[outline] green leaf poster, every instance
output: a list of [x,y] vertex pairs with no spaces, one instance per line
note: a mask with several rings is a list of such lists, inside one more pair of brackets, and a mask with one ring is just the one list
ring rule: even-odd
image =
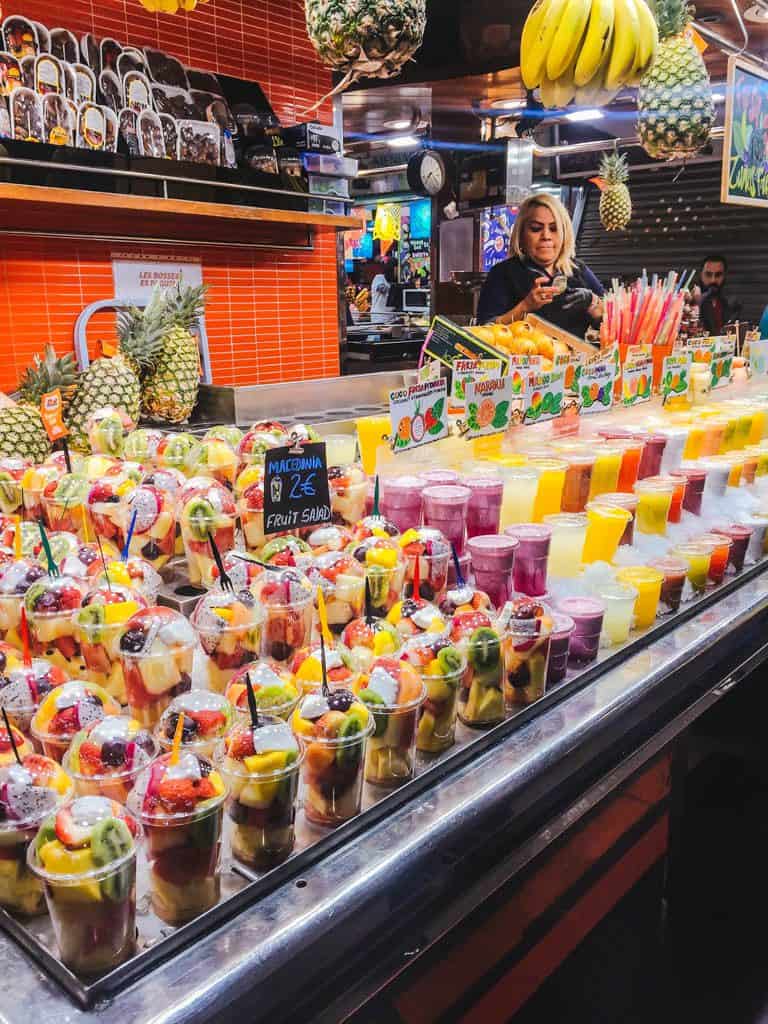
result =
[[740,58],[730,57],[728,68],[728,87],[726,91],[725,131],[721,183],[721,202],[730,204],[768,207],[768,149],[765,128],[768,117],[768,72]]

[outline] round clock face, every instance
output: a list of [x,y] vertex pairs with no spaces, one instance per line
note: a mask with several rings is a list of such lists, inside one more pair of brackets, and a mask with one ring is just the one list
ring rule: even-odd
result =
[[426,153],[421,160],[420,171],[420,176],[422,184],[427,193],[432,196],[436,195],[443,189],[445,182],[445,174],[444,167],[441,160],[435,155],[430,153]]

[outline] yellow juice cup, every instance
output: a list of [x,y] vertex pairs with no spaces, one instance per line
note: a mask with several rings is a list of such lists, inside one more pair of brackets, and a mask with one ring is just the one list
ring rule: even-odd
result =
[[698,543],[694,541],[679,545],[670,551],[668,555],[680,559],[686,563],[688,567],[687,578],[695,592],[702,592],[706,589],[712,554],[712,548],[705,544]]
[[533,516],[535,522],[542,522],[545,516],[560,513],[567,463],[563,460],[548,458],[531,459],[529,465],[539,471],[539,481]]
[[696,458],[718,454],[722,445],[727,424],[727,420],[723,418],[710,418],[704,420],[702,423],[703,434],[699,452]]
[[632,519],[632,513],[626,509],[610,505],[601,505],[599,501],[589,502],[586,509],[588,522],[582,558],[583,562],[590,563],[597,561],[612,562],[627,525]]
[[758,407],[754,407],[752,411],[752,427],[749,440],[749,444],[756,444],[760,442],[765,434],[766,424],[766,411]]
[[638,498],[638,503],[635,520],[636,529],[642,533],[649,534],[666,535],[667,524],[674,491],[674,484],[653,480],[641,480],[635,486],[635,493]]
[[740,409],[737,422],[737,428],[734,447],[738,450],[744,449],[745,445],[750,444],[753,422],[753,414],[750,410]]
[[617,580],[637,589],[638,595],[635,605],[635,628],[643,630],[651,627],[656,619],[664,576],[659,570],[644,566],[633,566],[621,569],[617,573]]
[[705,427],[691,424],[683,454],[683,458],[687,460],[691,460],[699,458],[705,435]]
[[551,577],[572,578],[578,576],[581,568],[583,551],[587,533],[588,517],[584,514],[559,513],[545,516],[542,522],[551,529],[551,535],[548,566],[548,572]]
[[473,439],[472,444],[472,453],[475,458],[481,459],[502,454],[502,446],[504,438],[504,434],[496,434],[486,437],[481,437]]
[[757,458],[757,463],[755,475],[757,477],[768,475],[768,448],[764,448],[759,444],[745,448],[745,453]]
[[725,414],[725,427],[720,449],[720,453],[726,453],[733,450],[736,446],[736,440],[738,429],[738,417],[733,414]]
[[731,467],[728,479],[728,487],[738,488],[741,484],[741,480],[744,467],[744,459],[743,450],[739,449],[729,453],[728,461]]
[[533,521],[534,510],[539,484],[539,471],[534,467],[525,465],[511,466],[501,464],[501,476],[504,480],[504,493],[502,503],[500,519],[501,528],[519,523],[529,523]]
[[591,479],[589,497],[591,501],[603,493],[617,492],[623,453],[621,448],[606,445],[594,448],[596,456]]
[[376,469],[377,452],[380,447],[388,447],[388,442],[383,438],[391,433],[391,422],[389,416],[369,416],[357,420],[356,424],[359,446],[364,472],[369,476],[375,475]]

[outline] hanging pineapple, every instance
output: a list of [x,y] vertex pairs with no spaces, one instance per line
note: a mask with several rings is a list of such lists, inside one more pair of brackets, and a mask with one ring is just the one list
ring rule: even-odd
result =
[[0,409],[0,457],[20,456],[39,463],[49,454],[51,447],[39,410],[41,395],[58,388],[62,395],[62,402],[65,407],[70,397],[77,378],[77,370],[71,353],[58,359],[52,346],[47,345],[42,359],[35,355],[33,365],[25,370],[19,384],[19,404]]
[[632,203],[630,193],[626,183],[629,177],[629,171],[625,155],[614,154],[604,155],[600,166],[599,177],[593,180],[601,190],[599,208],[600,222],[607,231],[625,230],[631,219],[632,213]]
[[152,419],[177,424],[187,420],[196,406],[200,376],[200,361],[197,341],[191,331],[203,312],[207,286],[185,286],[180,281],[175,290],[165,292],[165,325],[160,352],[153,370],[145,377],[142,399],[142,409]]
[[660,42],[656,56],[650,68],[641,80],[638,95],[640,141],[651,158],[666,159],[693,157],[708,143],[715,114],[710,81],[701,55],[692,39],[690,25],[694,12],[686,0],[657,0],[656,11]]

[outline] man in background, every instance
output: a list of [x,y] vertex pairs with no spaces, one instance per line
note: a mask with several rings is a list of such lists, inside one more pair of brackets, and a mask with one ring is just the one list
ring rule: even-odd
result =
[[721,336],[724,332],[724,326],[737,316],[737,306],[729,301],[724,292],[728,268],[727,258],[719,254],[707,256],[701,267],[698,286],[693,289],[693,298],[700,309],[700,322],[710,336]]

